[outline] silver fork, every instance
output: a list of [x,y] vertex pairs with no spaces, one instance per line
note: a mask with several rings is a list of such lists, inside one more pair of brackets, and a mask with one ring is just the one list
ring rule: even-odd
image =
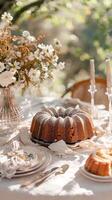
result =
[[20,186],[20,188],[31,188],[35,186],[38,186],[42,183],[53,174],[57,172],[57,176],[59,174],[64,174],[65,172],[69,167],[69,165],[68,164],[64,164],[66,165],[62,165],[61,167],[55,167],[45,172],[40,175],[36,176],[37,177],[32,180],[28,181],[27,181]]

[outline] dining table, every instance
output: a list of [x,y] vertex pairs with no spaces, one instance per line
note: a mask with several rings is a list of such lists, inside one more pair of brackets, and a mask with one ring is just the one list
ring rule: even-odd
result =
[[[13,178],[9,179],[5,178],[1,178],[0,183],[0,199],[3,200],[26,200],[24,199],[31,200],[73,200],[100,200],[98,199],[107,200],[112,200],[112,182],[97,181],[90,179],[82,174],[81,170],[84,165],[86,159],[90,152],[89,150],[82,148],[74,148],[72,154],[59,155],[55,152],[51,151],[48,147],[41,147],[47,152],[51,154],[52,158],[51,162],[49,164],[43,171],[49,170],[55,167],[59,167],[64,165],[68,165],[68,169],[63,173],[54,173],[46,179],[40,184],[31,188],[27,188],[21,187],[22,184],[35,178],[38,174],[34,174],[26,176]],[[58,105],[59,101],[55,99],[45,98],[39,98],[33,101],[27,98],[22,101],[21,105],[24,109],[25,119],[27,123],[28,121],[28,126],[30,126],[32,117],[41,107],[41,106]],[[26,123],[23,124],[25,125],[18,129],[21,130],[19,134],[24,134],[27,129],[25,129]],[[34,144],[33,142],[29,142],[31,146],[35,146],[36,149],[41,148],[40,144]],[[72,104],[73,107],[73,101]],[[61,102],[62,104],[62,99]]]

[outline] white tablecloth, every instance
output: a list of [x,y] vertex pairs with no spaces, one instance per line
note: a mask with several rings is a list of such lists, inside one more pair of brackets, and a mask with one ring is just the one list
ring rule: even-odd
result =
[[24,182],[26,180],[28,180],[33,177],[31,176],[13,179],[11,180],[2,180],[0,183],[0,199],[7,200],[25,200],[25,198],[29,200],[69,200],[75,200],[73,199],[80,200],[97,200],[101,199],[105,200],[112,200],[112,183],[101,183],[90,180],[83,176],[80,172],[80,166],[84,163],[84,159],[85,153],[80,153],[82,154],[77,154],[74,156],[67,156],[63,158],[59,158],[55,155],[54,158],[52,165],[50,165],[50,169],[54,166],[60,166],[63,164],[69,164],[69,167],[67,171],[63,174],[55,176],[55,175],[52,176],[47,180],[39,186],[28,190],[19,188],[20,184]]
[[8,180],[5,179],[0,181],[0,199],[3,200],[34,200],[76,200],[100,200],[98,199],[107,200],[112,200],[112,183],[100,183],[90,180],[83,176],[80,172],[80,166],[83,165],[84,160],[87,153],[83,152],[80,153],[73,156],[60,157],[54,156],[54,159],[50,168],[54,166],[60,166],[65,163],[69,164],[69,169],[65,172],[67,173],[55,176],[52,176],[42,184],[39,186],[29,190],[21,189],[19,187],[21,183],[32,178],[32,174],[31,176],[19,178]]

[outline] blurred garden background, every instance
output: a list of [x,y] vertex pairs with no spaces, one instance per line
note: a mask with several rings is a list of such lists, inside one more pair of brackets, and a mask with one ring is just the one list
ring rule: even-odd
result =
[[61,56],[61,60],[65,62],[65,69],[61,72],[57,72],[55,75],[55,79],[43,84],[41,91],[41,95],[60,96],[64,91],[68,87],[79,80],[85,79],[89,77],[90,59],[93,58],[95,59],[96,74],[105,77],[105,58],[112,57],[112,1],[110,0],[46,0],[0,0],[0,16],[6,11],[11,13],[13,17],[13,23],[15,27],[18,26],[17,33],[22,30],[26,30],[30,31],[33,36],[39,36],[39,39],[44,41],[45,43],[52,44],[54,38],[58,38],[62,44]]

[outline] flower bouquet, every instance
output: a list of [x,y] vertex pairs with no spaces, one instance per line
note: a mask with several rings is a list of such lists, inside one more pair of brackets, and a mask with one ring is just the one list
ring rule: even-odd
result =
[[37,88],[44,80],[48,79],[53,78],[53,71],[57,69],[64,69],[64,63],[59,61],[58,53],[61,47],[60,43],[56,38],[54,45],[46,45],[42,43],[39,43],[39,39],[33,36],[27,31],[23,31],[21,35],[14,34],[13,26],[11,22],[13,18],[10,14],[5,12],[1,17],[0,30],[0,87],[1,91],[0,96],[1,94],[0,101],[0,122],[8,123],[14,121],[19,121],[21,118],[21,114],[20,109],[17,105],[14,96],[11,91],[10,86],[19,83],[24,91],[29,85],[33,85]]

